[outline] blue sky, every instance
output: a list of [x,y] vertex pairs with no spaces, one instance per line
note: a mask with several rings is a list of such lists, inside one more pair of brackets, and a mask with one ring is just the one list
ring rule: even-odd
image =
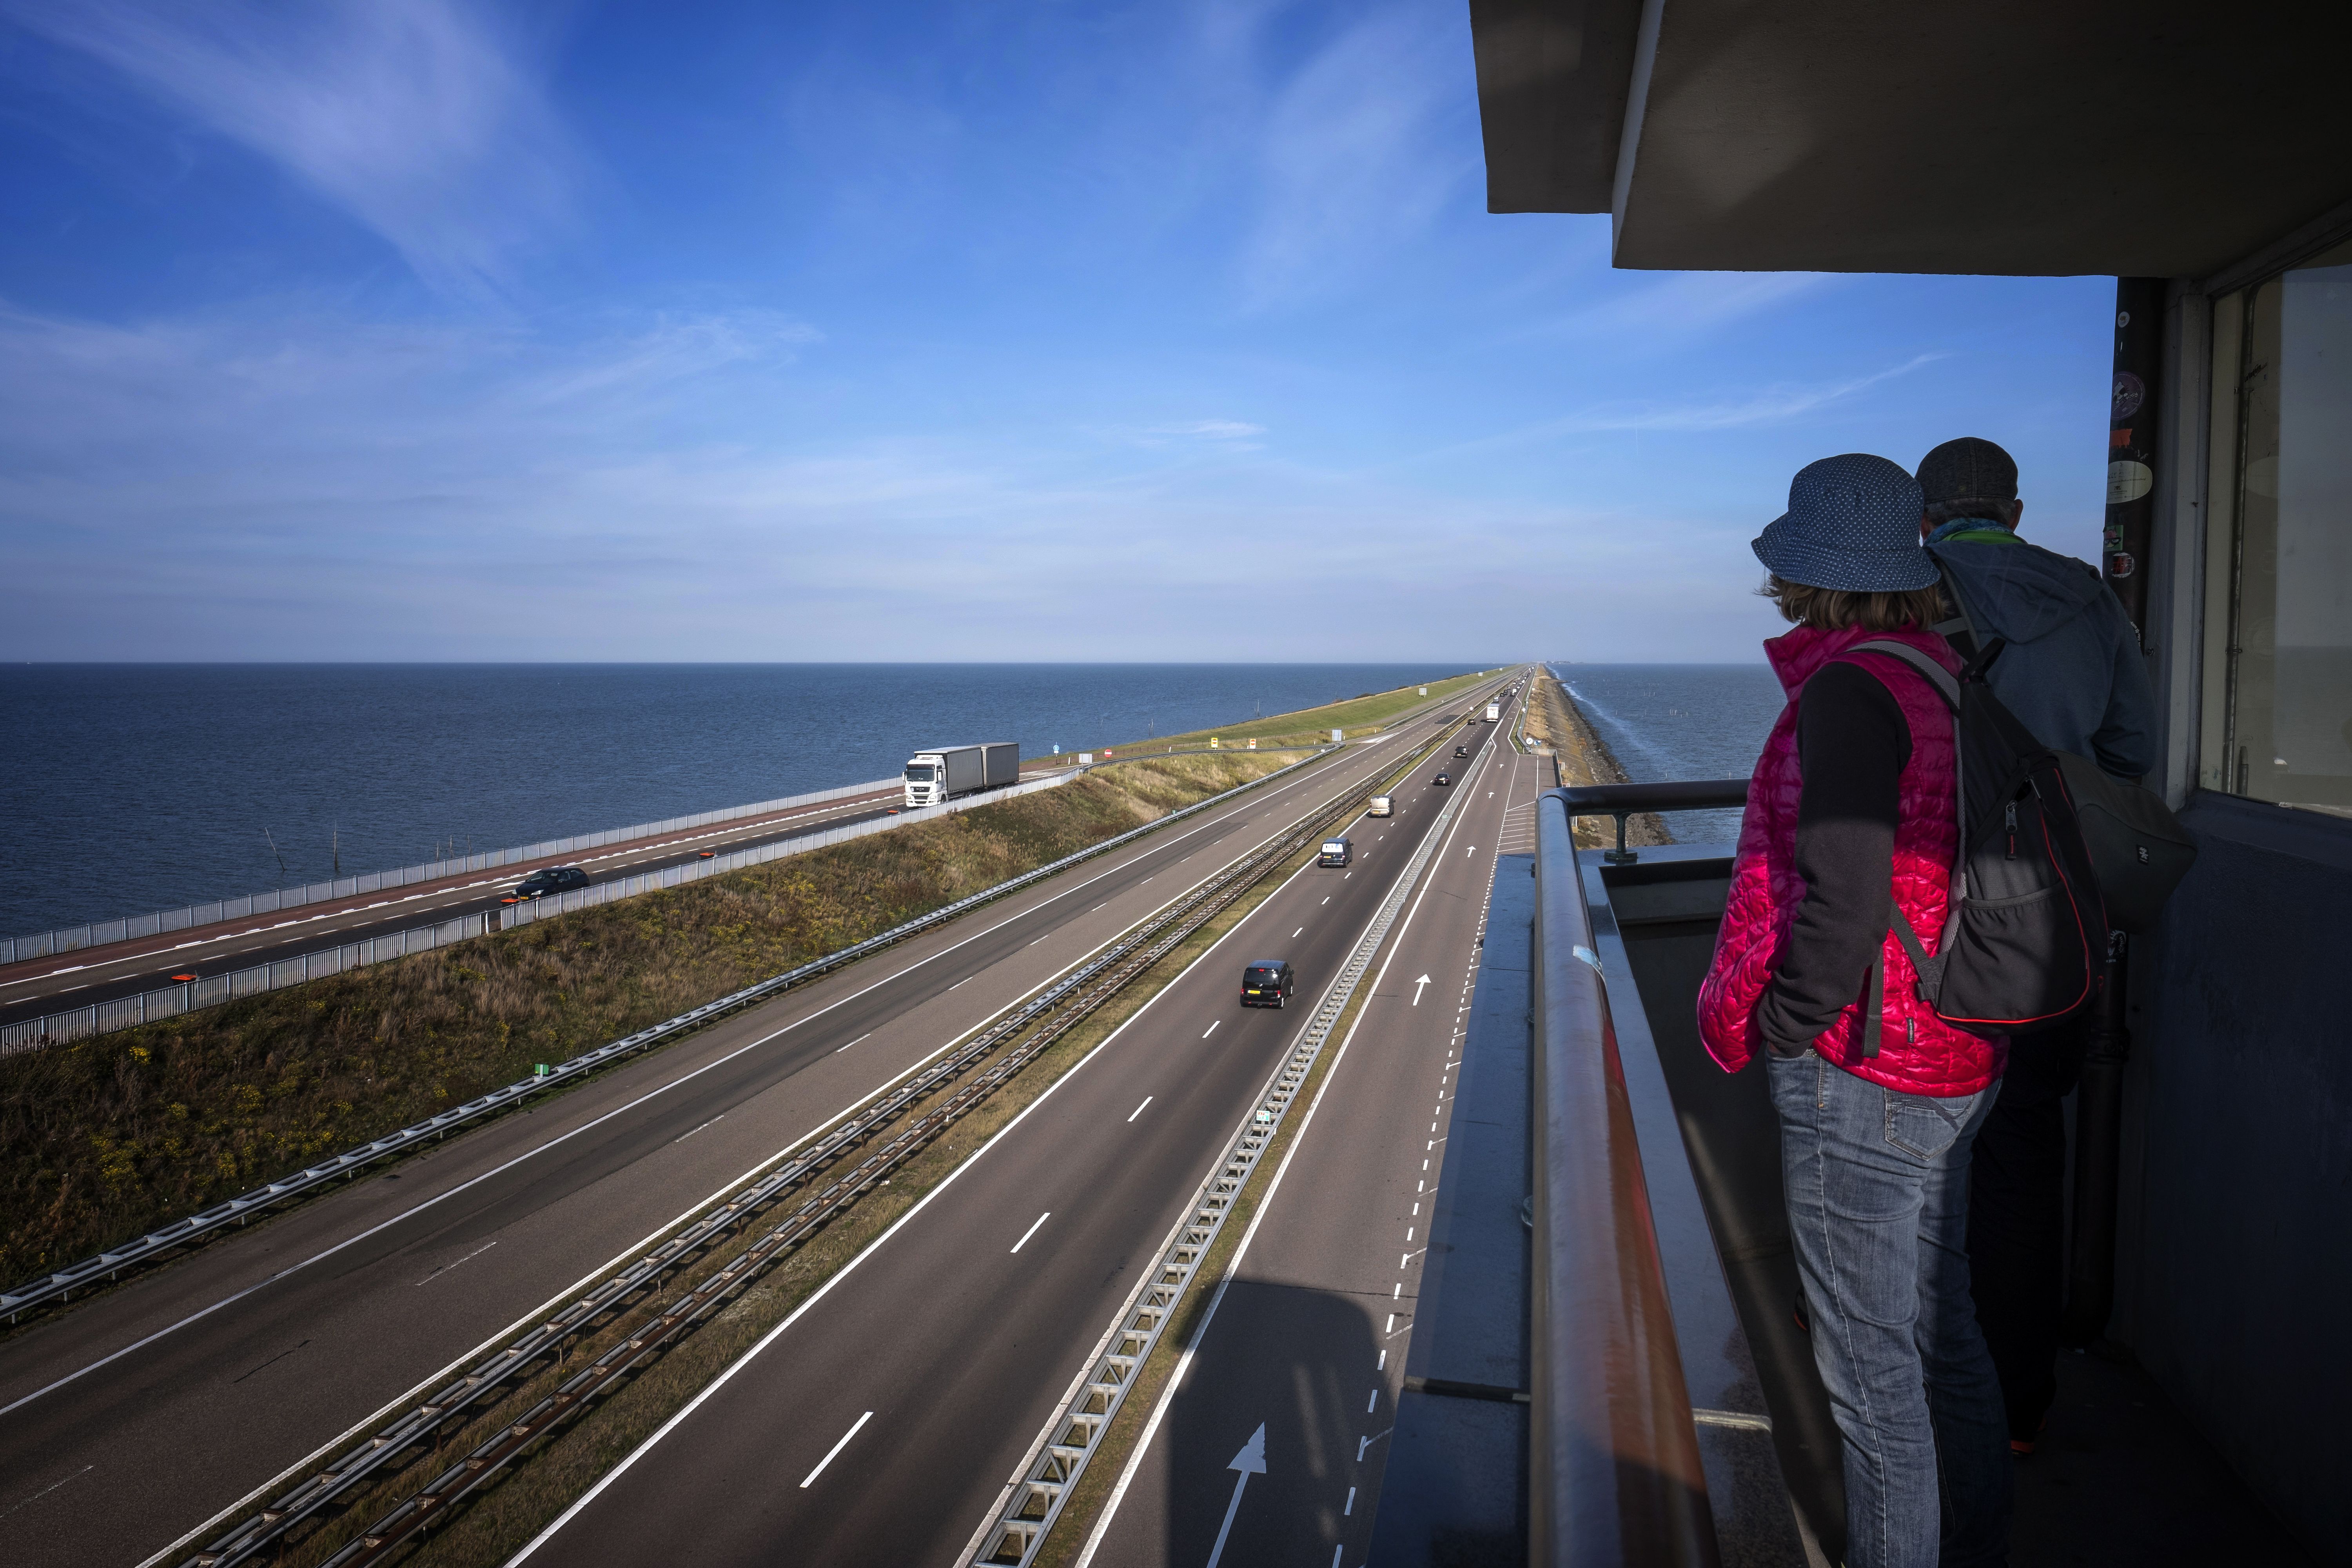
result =
[[269,659],[1748,659],[1773,627],[1747,543],[1806,460],[1856,449],[1905,462],[1958,433],[2001,440],[2024,468],[2030,535],[2087,558],[2101,518],[2111,280],[1633,273],[1608,268],[1606,218],[1486,215],[1465,8],[1450,4],[477,5],[459,0],[321,0],[302,5],[0,0],[0,524],[10,579],[0,658]]

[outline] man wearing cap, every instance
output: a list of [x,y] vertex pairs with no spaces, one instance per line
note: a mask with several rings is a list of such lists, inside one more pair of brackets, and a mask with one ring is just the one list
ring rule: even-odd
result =
[[[1985,674],[1996,696],[2043,744],[2094,760],[2111,775],[2137,780],[2156,764],[2156,704],[2132,626],[2093,566],[2019,539],[2018,468],[2007,451],[1989,440],[1964,437],[1936,447],[1919,463],[1923,538],[1968,628],[1948,627],[1961,646],[2003,644]],[[2001,1386],[2012,1452],[2030,1455],[2054,1397],[2058,1327],[2063,1307],[2065,1133],[2062,1101],[2080,1075],[2091,1024],[2087,1013],[2058,1028],[2015,1039],[1997,1101],[1979,1131],[1970,1170],[1969,1242],[1972,1293]]]
[[2022,511],[2015,461],[1992,441],[1964,437],[1937,446],[1922,459],[1916,472],[1924,500],[1920,531],[1976,637],[2005,645],[1985,674],[1988,683],[2010,711],[2046,745],[2092,759],[2112,776],[2136,780],[2152,771],[2156,763],[2156,702],[2132,626],[2094,566],[2022,541],[2016,531]]

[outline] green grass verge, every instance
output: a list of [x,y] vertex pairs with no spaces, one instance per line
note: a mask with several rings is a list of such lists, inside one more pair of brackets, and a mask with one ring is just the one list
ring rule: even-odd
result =
[[1379,693],[1370,693],[1321,707],[1245,721],[1234,724],[1131,742],[1112,749],[1122,755],[1207,745],[1213,736],[1227,746],[1257,739],[1261,745],[1328,742],[1330,729],[1339,728],[1350,737],[1376,731],[1402,713],[1458,695],[1499,671],[1483,671],[1428,683],[1428,697],[1421,696],[1418,684]]

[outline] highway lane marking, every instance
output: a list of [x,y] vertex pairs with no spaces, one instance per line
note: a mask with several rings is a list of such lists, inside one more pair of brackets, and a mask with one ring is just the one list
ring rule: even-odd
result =
[[1296,940],[1299,935],[1303,934],[1304,926],[1302,926],[1294,931],[1294,936],[1292,940]]
[[1376,1386],[1370,1391],[1365,1414],[1371,1414],[1376,1408],[1380,1390]]
[[[604,1475],[505,1563],[505,1568],[516,1568],[551,1539],[648,1453],[745,1369],[844,1281],[852,1277],[865,1261],[877,1256],[892,1238],[977,1164],[995,1145],[1013,1134],[1037,1110],[1050,1101],[1062,1089],[1076,1079],[1079,1073],[1213,956],[1241,926],[1239,922],[1214,942],[1014,1116],[881,1233],[848,1260],[788,1315],[706,1384],[690,1401]],[[1274,899],[1310,868],[1302,867],[1266,897]],[[688,1213],[694,1214],[733,1189],[730,1186]],[[149,1568],[184,1543],[178,1543],[138,1568]],[[309,1468],[307,1460],[288,1472],[289,1476]],[[352,1432],[355,1436],[369,1424],[363,1422]],[[430,1386],[431,1379],[417,1391]]]
[[682,1142],[710,1125],[724,1118],[724,1112],[697,1126],[672,1141],[673,1145]]
[[1027,945],[1034,947],[1050,939],[1057,932],[1050,931]]
[[870,1410],[863,1414],[858,1419],[800,1484],[800,1489],[807,1489],[871,1418],[874,1413]]
[[1104,904],[1099,904],[1087,913],[1097,912],[1101,910],[1108,907],[1108,900]]
[[1130,1124],[1139,1116],[1141,1112],[1152,1100],[1155,1097],[1148,1095],[1126,1121]]
[[425,1277],[414,1282],[415,1286],[419,1287],[481,1255],[498,1245],[497,1240],[493,1240],[465,1257],[434,1269]]
[[1204,1031],[1202,1038],[1206,1039],[1221,1025],[1222,1019],[1213,1021],[1208,1029]]
[[[1015,1243],[1010,1251],[1016,1254],[1046,1221],[1050,1216],[1050,1210],[1041,1215]],[[1138,1107],[1139,1114],[1142,1107]]]
[[959,988],[963,984],[968,983],[973,976],[968,975],[963,979],[954,983],[947,989],[950,991]]
[[869,1031],[866,1035],[863,1035],[836,1049],[833,1054],[840,1054],[868,1038],[872,1037],[873,1031]]
[[95,1466],[91,1464],[14,1503],[5,1510],[0,1510],[0,1519],[4,1519],[17,1510],[44,1497],[94,1469]]
[[1369,1445],[1391,1434],[1395,1428],[1391,1427],[1380,1433],[1360,1439],[1360,1443],[1357,1462],[1361,1463]]

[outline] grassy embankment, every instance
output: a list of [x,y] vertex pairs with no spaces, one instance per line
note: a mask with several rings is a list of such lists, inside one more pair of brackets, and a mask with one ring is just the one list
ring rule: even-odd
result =
[[1482,671],[1429,683],[1427,698],[1420,695],[1417,684],[1381,693],[1368,693],[1316,708],[1273,715],[1186,733],[1121,743],[1110,748],[1121,757],[1207,746],[1213,736],[1224,747],[1245,747],[1252,738],[1262,746],[1328,744],[1330,729],[1339,728],[1350,738],[1377,732],[1402,713],[1458,695],[1488,677]]
[[[1530,683],[1526,729],[1528,735],[1554,751],[1561,785],[1573,786],[1627,782],[1623,769],[1558,679],[1547,669],[1540,669]],[[1626,836],[1628,847],[1660,845],[1673,842],[1660,817],[1645,812],[1628,819]],[[1584,817],[1574,823],[1574,842],[1580,847],[1603,847],[1614,845],[1614,823],[1608,818]]]
[[529,1074],[533,1063],[560,1061],[1296,761],[1295,752],[1165,757],[1105,770],[1066,786],[832,846],[773,863],[126,1031],[0,1060],[0,1279],[13,1282],[71,1261]]

